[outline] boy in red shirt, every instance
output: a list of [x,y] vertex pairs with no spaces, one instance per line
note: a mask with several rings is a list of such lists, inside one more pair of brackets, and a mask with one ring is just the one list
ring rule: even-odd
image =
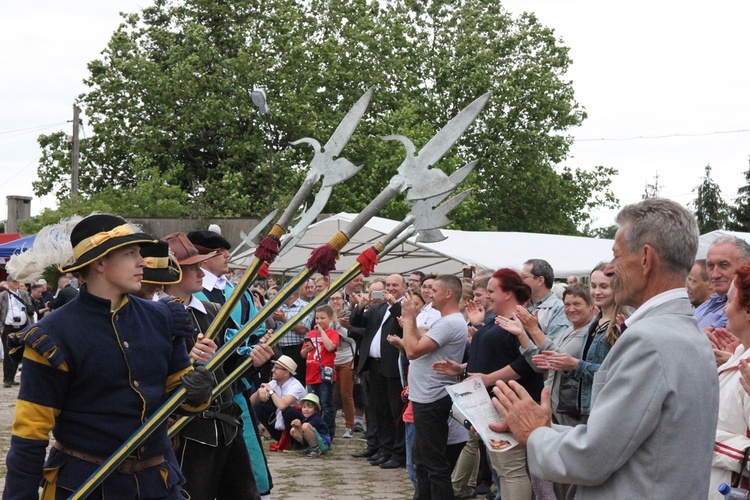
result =
[[330,306],[324,305],[317,308],[315,313],[316,327],[309,332],[304,340],[300,355],[306,358],[306,382],[309,392],[315,393],[319,397],[322,408],[323,418],[328,427],[332,439],[335,429],[335,411],[333,405],[333,385],[335,381],[335,372],[334,367],[335,355],[339,342],[339,333],[330,327],[334,317],[334,311]]

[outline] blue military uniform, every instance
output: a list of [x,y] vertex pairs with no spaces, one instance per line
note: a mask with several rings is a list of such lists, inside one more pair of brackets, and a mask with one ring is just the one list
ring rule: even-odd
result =
[[[109,457],[164,402],[168,394],[180,384],[180,377],[192,369],[185,346],[185,339],[193,334],[185,309],[181,302],[152,302],[129,296],[112,312],[109,301],[90,294],[83,286],[78,297],[65,307],[15,336],[13,342],[16,347],[25,346],[22,379],[7,462],[7,471],[4,499],[38,498],[39,483],[45,487],[43,498],[66,498],[97,469],[97,465],[91,457]],[[92,497],[145,498],[182,498],[179,485],[185,481],[178,466],[164,425],[146,440],[129,462],[146,467],[131,473],[113,472]],[[40,474],[50,431],[60,447],[68,447],[70,453],[54,447],[44,466],[44,479]],[[205,406],[192,408],[184,404],[186,411],[201,411]]]

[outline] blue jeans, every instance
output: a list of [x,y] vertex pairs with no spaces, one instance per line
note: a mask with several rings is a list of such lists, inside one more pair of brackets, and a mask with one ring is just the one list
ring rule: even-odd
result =
[[331,438],[333,438],[335,433],[335,410],[333,404],[333,384],[328,382],[324,382],[317,384],[312,384],[308,386],[308,391],[314,393],[319,397],[322,409],[322,416],[328,427]]
[[417,486],[416,472],[412,457],[412,450],[414,439],[414,423],[410,422],[404,422],[405,426],[405,440],[406,462],[406,469],[415,491]]

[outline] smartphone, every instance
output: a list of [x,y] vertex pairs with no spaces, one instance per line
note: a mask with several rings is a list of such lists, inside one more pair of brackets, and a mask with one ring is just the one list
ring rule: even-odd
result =
[[469,279],[473,277],[473,269],[470,267],[465,267],[463,270],[463,278],[467,278]]
[[371,298],[374,299],[383,299],[384,297],[385,292],[383,291],[373,291],[371,295]]

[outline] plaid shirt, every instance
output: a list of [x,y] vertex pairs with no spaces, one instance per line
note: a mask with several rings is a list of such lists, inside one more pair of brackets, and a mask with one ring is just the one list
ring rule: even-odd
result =
[[[312,313],[299,321],[299,323],[305,326],[307,331],[301,334],[293,331],[290,331],[282,337],[278,344],[279,347],[284,347],[300,345],[305,337],[307,332],[312,329],[312,324],[315,316]],[[280,307],[288,320],[291,320],[309,303],[299,298],[291,305],[284,304]],[[276,325],[276,330],[285,323],[277,320]]]

